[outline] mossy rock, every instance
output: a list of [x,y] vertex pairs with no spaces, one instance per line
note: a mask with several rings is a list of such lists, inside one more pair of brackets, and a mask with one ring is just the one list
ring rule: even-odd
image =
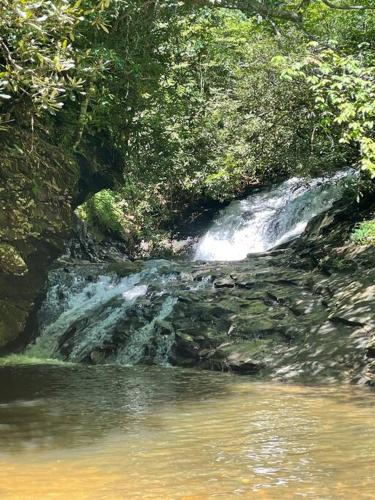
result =
[[64,250],[64,241],[70,236],[71,210],[72,198],[76,189],[79,177],[79,169],[73,157],[60,147],[36,134],[32,137],[27,131],[22,132],[15,128],[13,142],[3,146],[3,154],[0,164],[0,176],[2,180],[2,188],[0,192],[0,204],[3,208],[0,214],[0,289],[1,309],[0,346],[18,337],[23,332],[29,315],[33,308],[46,276],[49,263]]
[[0,244],[0,272],[13,275],[20,276],[24,275],[28,269],[26,264],[24,260],[16,248],[11,245],[7,244]]

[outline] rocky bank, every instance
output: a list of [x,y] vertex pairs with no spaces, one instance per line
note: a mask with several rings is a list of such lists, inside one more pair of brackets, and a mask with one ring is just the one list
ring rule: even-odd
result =
[[0,348],[11,350],[22,340],[22,336],[28,337],[33,326],[33,319],[32,315],[46,280],[49,266],[64,250],[65,244],[72,235],[72,208],[90,193],[103,188],[112,186],[120,171],[113,152],[109,152],[100,146],[87,146],[88,154],[75,154],[70,146],[59,144],[57,132],[54,141],[46,133],[26,131],[22,133],[18,127],[12,137],[2,138],[2,157],[0,163]]
[[39,316],[42,335],[31,351],[67,360],[88,363],[169,363],[180,366],[220,370],[285,380],[329,381],[337,380],[371,384],[375,383],[375,298],[374,277],[375,249],[370,247],[355,247],[346,243],[351,229],[356,220],[372,208],[370,199],[365,206],[337,206],[311,222],[304,236],[290,245],[265,254],[249,256],[246,260],[238,262],[139,261],[115,264],[91,264],[55,269],[50,275],[50,292]]

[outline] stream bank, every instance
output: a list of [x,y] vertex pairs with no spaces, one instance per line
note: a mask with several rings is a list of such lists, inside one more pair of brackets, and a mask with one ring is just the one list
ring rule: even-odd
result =
[[0,170],[0,346],[4,352],[11,352],[23,345],[30,338],[34,325],[33,313],[39,305],[42,291],[44,287],[50,265],[65,252],[66,243],[73,235],[72,210],[89,194],[105,187],[113,187],[121,177],[121,169],[115,151],[108,151],[102,143],[93,139],[80,154],[74,152],[71,147],[62,143],[59,130],[50,130],[48,134],[43,130],[29,131],[26,126],[22,129],[15,127],[9,135],[1,136],[1,145],[3,152]]
[[[343,201],[311,220],[304,234],[298,239],[262,253],[252,254],[240,261],[158,260],[109,263],[65,263],[50,272],[48,294],[39,313],[39,336],[26,352],[29,356],[92,364],[171,364],[176,366],[218,370],[285,381],[346,382],[373,384],[375,379],[374,319],[375,305],[374,274],[375,252],[373,247],[355,247],[347,243],[350,232],[357,221],[375,208],[370,198],[360,204]],[[275,219],[271,217],[269,227],[274,226]],[[284,217],[278,209],[276,217]]]

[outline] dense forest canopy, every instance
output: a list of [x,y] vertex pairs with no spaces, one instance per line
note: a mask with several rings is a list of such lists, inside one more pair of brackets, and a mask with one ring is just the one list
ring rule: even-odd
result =
[[152,236],[186,206],[204,199],[228,200],[242,193],[247,187],[298,174],[315,175],[350,164],[356,165],[371,176],[375,175],[375,139],[373,130],[375,110],[375,10],[372,0],[302,0],[297,1],[215,0],[164,1],[118,0],[0,0],[0,140],[9,147],[18,147],[13,141],[14,126],[38,134],[47,134],[50,140],[68,147],[85,156],[95,142],[115,150],[123,165],[124,181],[116,190],[103,190],[91,197],[78,211],[100,230],[136,240]]

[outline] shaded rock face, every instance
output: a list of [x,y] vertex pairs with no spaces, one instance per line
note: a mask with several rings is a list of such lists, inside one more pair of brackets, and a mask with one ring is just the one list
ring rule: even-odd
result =
[[177,325],[177,331],[181,332],[182,344],[176,341],[173,361],[184,364],[189,360],[190,364],[212,369],[229,370],[244,374],[257,373],[283,380],[293,379],[371,381],[370,366],[371,340],[375,330],[375,297],[373,288],[375,255],[369,267],[350,274],[332,273],[331,277],[312,268],[310,263],[287,252],[283,254],[257,257],[234,267],[209,269],[202,272],[216,275],[212,288],[204,291],[205,297],[194,298],[189,308],[186,303],[178,304],[175,314],[186,317],[185,326]]
[[86,222],[82,220],[73,213],[72,218],[72,238],[67,242],[64,254],[59,261],[69,265],[79,262],[90,262],[94,263],[105,262],[123,262],[129,260],[127,253],[127,247],[124,241],[107,238],[102,241],[98,241],[93,234],[91,234],[87,226]]
[[[72,151],[67,151],[65,147],[53,145],[48,137],[43,139],[40,133],[34,135],[17,130],[12,143],[4,144],[0,166],[0,336],[0,350],[6,346],[11,350],[17,346],[18,341],[22,342],[22,334],[27,338],[33,322],[32,313],[45,282],[49,266],[54,259],[63,253],[65,243],[71,235],[72,208],[78,197],[84,197],[85,193],[77,188],[84,173],[88,191],[94,190],[94,181],[89,182],[90,174],[87,167],[82,168],[83,160],[74,156]],[[92,161],[91,177],[100,176],[101,185],[107,180],[96,172],[100,167]],[[106,172],[104,161],[101,169]]]
[[[335,379],[370,382],[375,379],[374,336],[374,252],[370,249],[360,250],[341,246],[359,215],[352,207],[336,207],[312,221],[304,237],[292,244],[269,253],[251,256],[240,262],[221,262],[146,261],[105,264],[77,263],[74,259],[117,261],[117,257],[104,249],[102,255],[88,240],[83,228],[70,249],[72,259],[50,273],[47,297],[38,314],[40,336],[30,350],[37,356],[55,357],[76,362],[133,364],[140,363],[170,363],[175,365],[230,371],[241,374],[268,376],[279,379]],[[13,152],[1,171],[5,189],[0,193],[5,210],[1,222],[0,264],[1,268],[0,287],[0,345],[8,344],[26,328],[39,291],[44,283],[49,263],[60,254],[71,231],[71,206],[82,196],[76,193],[82,170],[75,160],[59,156],[59,150],[49,147],[47,161],[30,165],[26,173],[20,152]],[[93,190],[94,185],[86,180],[84,189]],[[101,189],[105,178],[99,175]]]
[[349,271],[332,267],[330,274],[316,267],[313,254],[302,256],[292,249],[280,250],[234,263],[198,263],[157,261],[116,264],[89,265],[68,269],[57,269],[51,273],[49,297],[40,313],[41,336],[31,350],[34,354],[52,356],[77,362],[134,364],[139,363],[168,363],[179,366],[227,371],[247,375],[265,376],[281,380],[347,381],[372,383],[374,378],[372,363],[375,358],[374,338],[375,326],[374,275],[375,251],[348,249],[337,250],[337,258],[351,267]]
[[71,201],[79,173],[77,164],[64,153],[64,155],[55,147],[41,141],[32,142],[31,136],[18,136],[17,146],[11,144],[5,148],[0,165],[1,188],[0,195],[0,347],[16,339],[24,329],[38,294],[43,285],[50,262],[63,250],[64,240],[68,237],[70,225]]

